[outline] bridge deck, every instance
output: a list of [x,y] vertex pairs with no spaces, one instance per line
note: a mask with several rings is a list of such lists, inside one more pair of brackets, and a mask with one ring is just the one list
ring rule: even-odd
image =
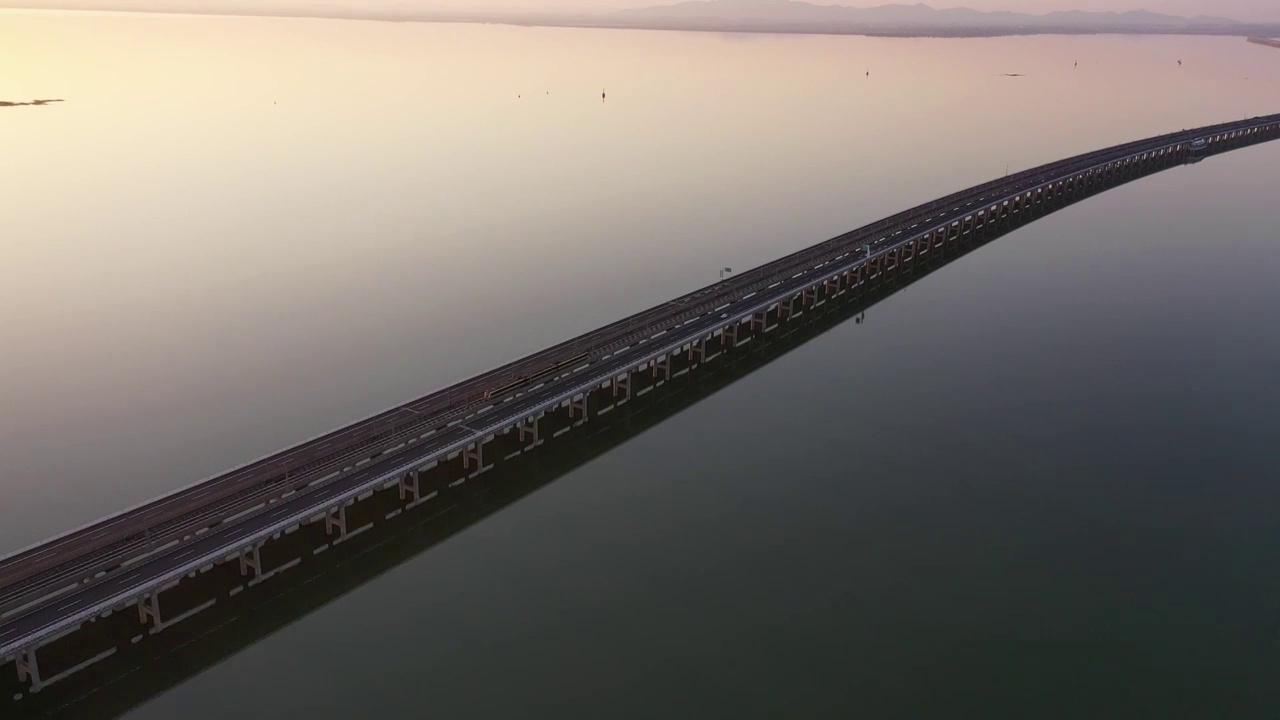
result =
[[787,256],[428,395],[0,559],[0,659],[30,649],[81,622],[155,592],[191,572],[234,555],[272,535],[334,510],[370,491],[461,452],[480,455],[486,439],[649,365],[657,367],[663,360],[768,311],[780,311],[826,282],[861,277],[934,238],[959,236],[1018,213],[1041,198],[1080,191],[1117,174],[1144,174],[1280,136],[1280,114],[1164,135],[1077,156],[1001,178],[906,211]]

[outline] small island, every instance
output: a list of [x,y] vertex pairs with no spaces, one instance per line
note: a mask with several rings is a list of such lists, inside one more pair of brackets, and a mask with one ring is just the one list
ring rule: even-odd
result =
[[38,106],[42,106],[54,103],[65,102],[61,99],[37,99],[26,102],[22,102],[0,101],[0,107]]

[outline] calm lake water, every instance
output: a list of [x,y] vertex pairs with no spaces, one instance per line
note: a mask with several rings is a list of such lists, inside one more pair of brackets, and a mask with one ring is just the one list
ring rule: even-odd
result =
[[[0,101],[64,98],[64,104],[0,109],[0,553],[8,552],[716,280],[720,266],[743,269],[949,192],[1064,156],[1176,129],[1280,111],[1280,51],[1231,38],[1053,37],[952,40],[697,34],[303,20],[0,12]],[[1280,495],[1275,449],[1280,427],[1280,143],[1251,148],[1133,183],[1044,219],[953,264],[635,438],[130,712],[130,720],[243,717],[1274,717],[1280,706]]]

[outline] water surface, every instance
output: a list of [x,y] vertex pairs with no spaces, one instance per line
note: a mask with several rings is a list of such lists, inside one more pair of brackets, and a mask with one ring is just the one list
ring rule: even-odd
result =
[[[0,100],[63,97],[64,104],[0,109],[4,280],[0,287],[0,552],[15,549],[716,280],[718,267],[746,268],[934,197],[1039,163],[1160,132],[1278,111],[1280,68],[1273,50],[1231,38],[1057,37],[946,40],[696,34],[274,19],[0,13]],[[1255,147],[1128,185],[1029,226],[936,274],[633,440],[128,715],[132,718],[312,717],[727,716],[829,715],[1252,716],[1277,708],[1273,678],[1280,668],[1274,439],[1277,433],[1280,145]]]

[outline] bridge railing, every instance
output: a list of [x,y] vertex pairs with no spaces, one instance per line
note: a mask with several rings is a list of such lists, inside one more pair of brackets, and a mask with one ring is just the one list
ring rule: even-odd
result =
[[[1093,151],[1029,169],[945,196],[818,244],[607,325],[361,421],[357,432],[351,425],[320,437],[341,437],[341,443],[327,451],[297,452],[298,445],[243,468],[188,487],[188,492],[216,482],[224,485],[215,492],[202,493],[204,500],[222,500],[312,464],[349,456],[362,443],[408,427],[426,426],[439,422],[438,415],[454,416],[484,408],[493,398],[476,397],[486,388],[510,383],[521,375],[535,373],[571,354],[599,355],[640,342],[682,320],[705,313],[731,299],[757,291],[787,277],[817,259],[855,250],[858,244],[880,240],[938,212],[1015,191],[1055,177],[1066,176],[1104,160],[1190,141],[1198,137],[1221,137],[1242,130],[1280,122],[1280,114],[1178,132]],[[58,562],[70,561],[152,527],[159,527],[185,515],[178,501],[173,512],[153,513],[154,502],[173,500],[179,494],[171,494],[139,508],[110,518],[121,530],[103,534],[101,522],[82,529],[85,536],[93,532],[96,542],[71,545],[77,538],[76,532],[60,537],[68,544],[68,555]],[[27,561],[48,543],[0,559],[0,586],[12,584],[59,563],[32,564]],[[140,528],[132,519],[145,513],[150,525]],[[280,462],[281,453],[296,453],[294,460]],[[1220,151],[1217,140],[1210,142],[1211,153]],[[408,407],[417,419],[404,420]],[[310,478],[304,475],[296,481],[305,484]]]

